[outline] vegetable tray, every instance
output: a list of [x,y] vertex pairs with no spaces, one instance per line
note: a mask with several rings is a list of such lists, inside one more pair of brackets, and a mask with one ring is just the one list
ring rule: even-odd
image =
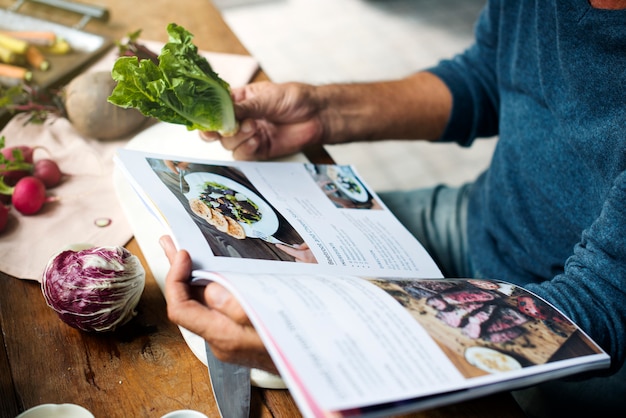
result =
[[[32,84],[45,88],[63,85],[76,75],[86,66],[113,46],[113,42],[107,38],[78,29],[45,20],[6,10],[0,8],[0,30],[36,31],[52,31],[59,37],[67,41],[71,47],[71,51],[63,55],[47,54],[46,57],[50,63],[50,67],[47,71],[33,70]],[[7,120],[6,110],[2,109],[0,113],[0,126],[4,126]]]

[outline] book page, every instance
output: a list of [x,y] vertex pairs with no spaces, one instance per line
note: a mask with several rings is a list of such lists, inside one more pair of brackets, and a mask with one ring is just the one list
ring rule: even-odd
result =
[[393,407],[404,402],[417,404],[420,398],[430,402],[447,394],[459,398],[516,388],[543,380],[570,375],[581,371],[609,366],[609,357],[565,316],[539,298],[520,288],[504,282],[469,279],[365,279],[352,276],[266,275],[226,274],[195,272],[198,281],[211,280],[225,284],[241,302],[301,408],[315,416],[322,416],[324,411],[365,411],[369,408]]
[[303,398],[313,396],[323,410],[346,410],[369,404],[377,404],[453,390],[463,385],[463,377],[424,329],[417,324],[411,315],[383,291],[361,279],[349,276],[335,276],[237,275],[228,273],[228,281],[236,284],[236,292],[244,305],[254,312],[252,318],[262,318],[254,325],[270,344],[266,344],[275,359],[280,359],[281,376],[287,381],[290,388],[298,387]]
[[374,192],[367,187],[352,167],[281,162],[212,162],[119,149],[116,161],[152,212],[167,226],[179,248],[184,248],[190,252],[195,268],[218,271],[331,273],[402,277],[441,277],[441,272],[423,247],[382,203]]

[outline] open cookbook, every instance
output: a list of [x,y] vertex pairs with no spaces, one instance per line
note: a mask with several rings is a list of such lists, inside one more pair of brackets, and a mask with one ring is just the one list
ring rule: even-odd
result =
[[116,156],[116,164],[144,204],[147,216],[156,216],[180,248],[188,250],[194,263],[193,280],[200,285],[214,280],[229,288],[242,304],[263,341],[304,417],[348,416],[386,416],[430,408],[496,392],[515,389],[608,366],[610,357],[570,320],[537,296],[507,282],[470,279],[445,279],[422,245],[402,226],[351,166],[323,165],[295,162],[249,162],[211,161],[121,149]]

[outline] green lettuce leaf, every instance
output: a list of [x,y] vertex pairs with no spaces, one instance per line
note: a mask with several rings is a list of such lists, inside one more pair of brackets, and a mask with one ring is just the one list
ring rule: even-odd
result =
[[121,57],[117,59],[112,70],[112,77],[118,83],[107,100],[111,103],[124,108],[135,108],[145,115],[166,122],[186,125],[188,130],[218,131],[224,135],[230,135],[236,133],[237,127],[229,85],[215,73],[206,59],[198,54],[197,48],[192,42],[193,36],[181,26],[170,22],[167,28],[170,40],[161,50],[158,66],[148,59],[140,60],[134,56]]

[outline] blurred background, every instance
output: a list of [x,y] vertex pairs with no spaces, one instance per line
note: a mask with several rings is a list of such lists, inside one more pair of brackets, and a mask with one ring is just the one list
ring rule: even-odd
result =
[[[273,81],[299,81],[313,83],[372,81],[401,77],[430,66],[463,50],[473,42],[473,26],[485,2],[481,0],[213,0],[234,32]],[[462,148],[454,144],[431,144],[418,141],[392,141],[348,144],[326,147],[337,163],[352,164],[375,190],[421,187],[441,183],[456,185],[472,179],[488,165],[496,139],[478,140],[470,149]]]

